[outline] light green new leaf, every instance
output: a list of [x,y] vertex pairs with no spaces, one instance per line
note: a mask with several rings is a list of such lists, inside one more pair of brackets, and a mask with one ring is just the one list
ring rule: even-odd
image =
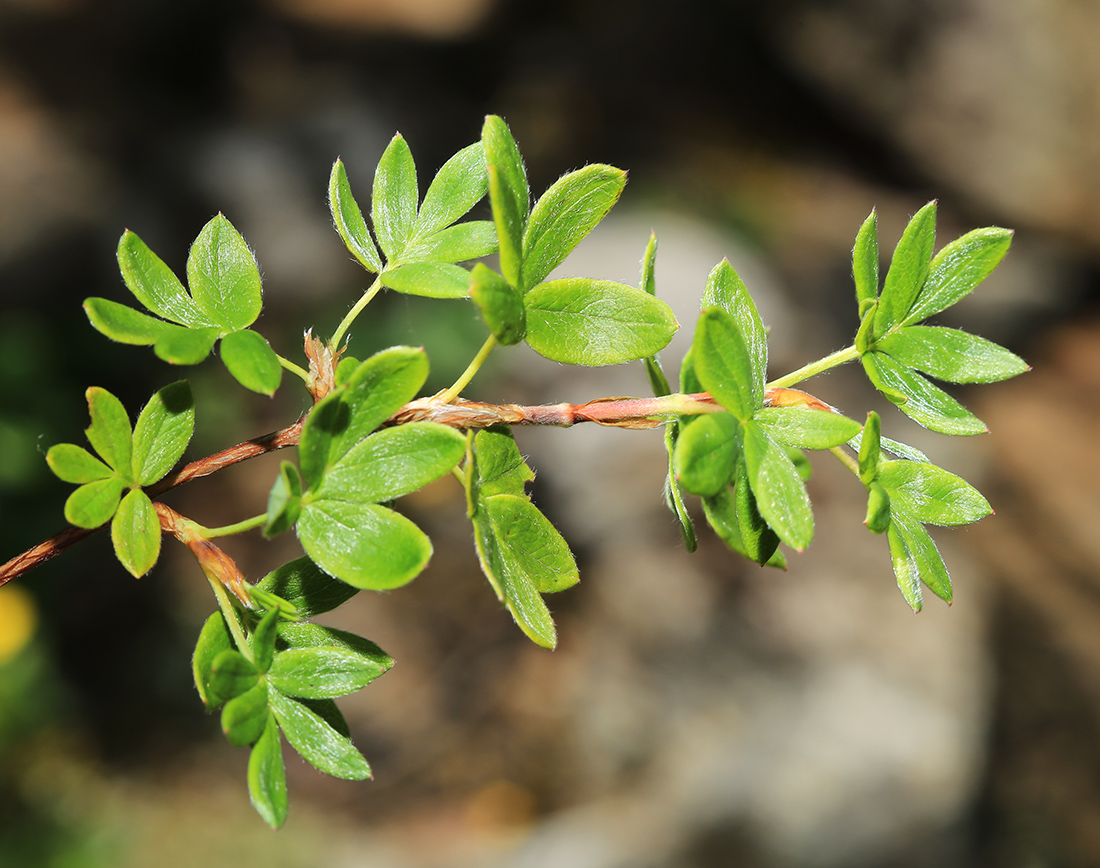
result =
[[590,164],[559,179],[537,201],[529,216],[522,240],[523,260],[521,278],[523,289],[533,287],[542,282],[554,267],[560,264],[578,244],[606,215],[617,201],[625,185],[626,173],[622,170],[605,164]]
[[272,664],[275,651],[279,625],[281,620],[279,607],[271,607],[266,612],[250,635],[249,640],[255,664],[258,670],[262,673],[268,672]]
[[385,270],[381,275],[382,283],[391,289],[406,294],[436,298],[462,298],[467,295],[471,276],[467,270],[457,265],[437,262],[416,262]]
[[419,489],[449,472],[463,458],[466,443],[464,435],[452,428],[438,423],[417,422],[379,430],[356,445],[329,468],[313,496],[317,499],[326,499],[363,503],[378,503],[392,500]]
[[862,427],[859,423],[840,414],[829,411],[802,407],[765,407],[756,412],[754,419],[770,437],[785,445],[802,449],[824,450],[846,443],[859,433]]
[[270,396],[279,388],[282,375],[282,367],[276,354],[264,337],[251,329],[244,329],[225,336],[221,342],[221,357],[228,371],[237,381],[250,390]]
[[[652,231],[642,258],[639,288],[650,295],[656,296],[655,262],[657,251],[657,236]],[[655,395],[659,397],[670,394],[672,390],[658,355],[654,354],[643,359],[648,378]]]
[[367,271],[377,274],[382,270],[382,264],[377,250],[372,240],[363,215],[351,191],[345,168],[342,161],[338,159],[333,165],[329,185],[329,197],[330,209],[336,229],[347,248]]
[[525,309],[519,291],[498,274],[479,262],[471,272],[469,294],[481,313],[486,324],[499,343],[506,346],[513,345],[522,341],[526,331]]
[[874,337],[882,336],[889,328],[904,322],[928,275],[935,239],[936,213],[936,202],[932,201],[919,210],[910,221],[895,249],[879,300],[879,305],[875,313]]
[[114,471],[82,447],[73,444],[64,443],[51,446],[46,455],[46,461],[53,473],[65,482],[79,484],[87,483],[105,479],[114,476]]
[[228,701],[222,710],[221,721],[223,732],[230,743],[239,747],[249,746],[257,742],[264,732],[269,717],[268,696],[268,686],[263,683],[258,683],[246,692]]
[[338,732],[316,713],[304,705],[275,691],[270,698],[271,707],[287,740],[304,759],[320,771],[339,778],[351,780],[362,780],[371,777],[370,767],[348,737]]
[[482,132],[482,141],[487,168],[489,195],[500,248],[500,269],[505,278],[522,292],[520,271],[523,259],[523,237],[530,209],[530,192],[522,159],[515,141],[505,122],[497,115],[486,116]]
[[881,422],[877,412],[871,411],[868,415],[858,447],[858,464],[860,480],[868,486],[876,477],[882,460],[881,455]]
[[304,504],[296,527],[300,542],[310,558],[329,574],[355,587],[382,590],[396,588],[409,582],[425,568],[432,554],[432,547],[428,538],[412,521],[390,509],[377,505],[321,499]]
[[883,485],[876,481],[872,481],[868,487],[868,501],[865,519],[864,523],[872,533],[879,534],[886,532],[890,526],[891,516],[891,505],[889,493]]
[[919,374],[901,365],[885,353],[873,352],[860,356],[866,372],[873,385],[912,419],[925,427],[938,432],[951,435],[972,435],[988,432],[985,424],[949,395]]
[[400,134],[396,134],[387,147],[378,163],[374,180],[371,215],[376,237],[387,261],[392,261],[401,254],[415,226],[419,196],[415,165],[409,146]]
[[152,345],[172,327],[168,323],[142,313],[128,306],[103,298],[92,297],[85,299],[83,306],[90,323],[101,333],[112,340],[131,345]]
[[292,648],[276,653],[267,677],[268,683],[277,690],[288,695],[305,698],[334,698],[355,692],[386,672],[372,660],[354,651],[334,646],[316,646],[318,647]]
[[452,224],[469,211],[488,192],[488,180],[483,147],[480,140],[462,149],[447,161],[433,179],[425,195],[416,223],[415,234],[416,238],[425,238]]
[[178,381],[157,391],[140,413],[133,432],[132,477],[138,485],[150,485],[166,475],[182,456],[193,434],[195,410],[190,387],[187,381]]
[[496,426],[479,431],[475,436],[473,444],[476,472],[475,482],[476,496],[484,498],[499,494],[504,494],[525,496],[525,484],[535,479],[535,474],[527,464],[518,449],[510,428],[502,426]]
[[280,466],[280,472],[269,493],[267,505],[267,522],[263,530],[264,536],[269,538],[290,529],[298,519],[301,506],[302,484],[300,475],[296,467],[289,462],[283,461]]
[[767,335],[754,302],[745,285],[727,260],[723,260],[710,272],[702,299],[703,309],[717,306],[729,314],[737,325],[745,344],[751,367],[751,388],[752,406],[759,407],[763,400],[767,369]]
[[166,319],[191,327],[213,326],[219,323],[199,308],[177,277],[160,258],[153,253],[135,233],[128,230],[120,238],[117,253],[118,262],[124,281],[137,300],[149,310]]
[[200,632],[192,658],[192,670],[196,688],[204,704],[210,709],[217,708],[226,700],[213,690],[211,680],[214,660],[222,653],[233,648],[232,640],[223,616],[219,610],[210,615]]
[[161,544],[161,529],[158,516],[149,497],[141,489],[132,489],[122,499],[113,517],[111,525],[111,537],[116,557],[135,578],[140,578],[151,570],[159,556]]
[[748,478],[760,513],[782,541],[798,551],[804,550],[811,542],[814,530],[813,514],[803,482],[794,464],[785,449],[766,435],[761,427],[752,421],[744,426],[743,445]]
[[258,318],[262,308],[262,291],[260,273],[253,254],[240,234],[223,215],[218,214],[203,227],[189,251],[186,268],[189,286],[195,303],[212,323],[232,331],[246,328]]
[[285,821],[288,807],[285,768],[279,731],[274,715],[269,714],[264,730],[250,753],[247,776],[250,799],[254,807],[266,823],[273,829],[279,829]]
[[882,462],[876,478],[887,490],[894,505],[923,523],[947,526],[973,523],[993,512],[987,500],[972,486],[961,478],[933,464],[901,460]]
[[676,481],[692,494],[705,497],[716,495],[727,486],[741,457],[740,424],[731,414],[723,413],[701,415],[682,427],[677,438],[673,458],[673,466]]
[[120,400],[106,390],[99,387],[91,387],[85,391],[92,423],[85,431],[87,438],[101,458],[123,478],[132,483],[132,432],[128,415]]
[[293,605],[301,617],[307,618],[333,610],[358,593],[359,589],[334,579],[322,570],[307,557],[303,556],[282,565],[265,576],[254,588],[275,594]]
[[860,306],[860,312],[862,316],[864,303],[871,302],[878,298],[879,280],[879,253],[877,235],[877,212],[873,210],[858,231],[853,249],[853,267],[852,272],[855,285],[857,302]]
[[987,227],[971,231],[946,245],[932,261],[927,279],[917,299],[901,322],[904,326],[918,322],[946,309],[967,295],[996,268],[1009,249],[1013,235],[1012,231],[998,227]]
[[67,498],[64,508],[64,515],[67,521],[76,526],[90,529],[99,527],[111,519],[119,505],[122,491],[127,483],[115,474],[107,478],[90,482],[80,486]]
[[708,308],[701,314],[693,341],[691,353],[691,364],[699,383],[727,410],[740,420],[750,420],[763,401],[763,381],[756,379],[750,352],[738,324],[730,314],[720,307],[715,306]]
[[890,525],[887,534],[898,586],[914,611],[920,611],[922,604],[921,582],[926,585],[940,598],[950,603],[953,596],[950,577],[945,564],[932,538],[924,527],[914,518],[897,509],[892,509]]
[[1030,368],[1022,359],[999,345],[970,333],[945,327],[915,325],[902,328],[886,336],[876,344],[876,350],[886,353],[902,364],[940,380],[956,383],[987,383],[1003,380],[1025,372]]
[[641,290],[614,282],[581,278],[569,278],[543,283],[531,290],[524,299],[527,327],[526,340],[535,351],[551,360],[571,364],[598,366],[616,364],[652,355],[667,345],[679,326],[671,310],[665,303]]
[[217,327],[186,328],[166,323],[164,329],[154,344],[154,351],[159,358],[171,364],[184,365],[198,364],[208,356],[221,333],[221,329]]
[[498,248],[495,225],[490,221],[468,221],[445,228],[425,237],[414,237],[402,252],[400,261],[406,263],[432,262],[443,263],[454,263],[475,259],[495,253]]

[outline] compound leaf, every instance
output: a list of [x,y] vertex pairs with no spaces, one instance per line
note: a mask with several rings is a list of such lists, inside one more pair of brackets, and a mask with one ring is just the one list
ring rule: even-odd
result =
[[1007,253],[1013,237],[1012,231],[998,227],[987,227],[971,231],[946,245],[932,261],[923,288],[901,323],[905,325],[918,322],[946,309],[966,296],[993,271]]
[[416,238],[425,238],[452,224],[466,213],[488,192],[488,180],[483,146],[480,140],[459,151],[442,166],[429,186],[420,209],[415,228]]
[[937,596],[949,603],[952,598],[952,587],[946,566],[931,536],[919,521],[900,510],[892,508],[890,525],[887,534],[895,573],[899,588],[915,612],[922,608],[921,582],[927,585]]
[[65,482],[79,484],[87,483],[105,479],[114,476],[114,471],[84,448],[73,444],[64,443],[51,446],[46,455],[46,460],[53,473]]
[[176,276],[160,258],[155,255],[135,233],[126,230],[120,238],[117,253],[118,264],[126,285],[138,301],[149,310],[164,318],[191,327],[213,326],[218,323],[201,310]]

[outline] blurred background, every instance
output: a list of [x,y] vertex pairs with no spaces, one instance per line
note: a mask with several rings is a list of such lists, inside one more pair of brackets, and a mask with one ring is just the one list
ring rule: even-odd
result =
[[[1100,236],[1100,7],[1068,0],[726,0],[564,0],[540,4],[501,0],[0,0],[0,557],[7,558],[60,529],[67,487],[48,474],[42,455],[51,443],[82,440],[87,385],[106,386],[134,410],[157,388],[184,375],[192,381],[199,414],[191,458],[290,423],[306,404],[291,382],[271,401],[232,387],[217,361],[180,371],[93,332],[79,307],[86,295],[125,299],[113,252],[122,229],[133,229],[177,271],[202,223],[222,210],[253,245],[266,279],[263,329],[281,353],[297,360],[304,327],[329,333],[367,283],[332,231],[324,194],[331,162],[341,156],[362,202],[384,144],[400,129],[425,176],[478,135],[484,113],[504,114],[525,153],[534,191],[586,162],[611,162],[631,171],[624,199],[560,272],[633,282],[650,229],[659,233],[658,288],[690,333],[707,271],[726,255],[747,281],[773,334],[773,376],[849,343],[856,323],[849,254],[860,221],[877,206],[884,255],[923,202],[940,199],[940,244],[979,224],[1016,228],[1014,247],[997,273],[941,321],[981,332],[1022,354],[1036,370],[1010,383],[959,391],[993,433],[963,440],[929,436],[880,403],[854,370],[836,371],[808,388],[858,418],[869,408],[884,410],[884,433],[918,446],[986,492],[998,514],[974,527],[936,532],[957,586],[952,608],[933,599],[914,617],[895,588],[886,543],[863,529],[863,491],[841,467],[819,460],[811,487],[819,521],[814,547],[780,574],[738,560],[704,529],[698,554],[688,556],[661,498],[664,454],[659,432],[572,429],[517,433],[538,475],[533,494],[577,550],[583,583],[551,600],[561,641],[552,655],[526,642],[480,576],[458,486],[435,485],[403,505],[436,542],[430,569],[400,593],[359,595],[328,622],[373,638],[399,661],[392,673],[342,705],[377,779],[362,785],[326,778],[288,755],[291,809],[285,830],[271,834],[247,804],[244,751],[228,746],[191,686],[190,649],[214,603],[196,565],[169,544],[155,573],[135,583],[112,560],[107,539],[96,538],[0,591],[0,867],[249,865],[348,868],[831,868],[835,866],[1094,866],[1100,863],[1100,326],[1096,317]],[[436,387],[450,381],[481,344],[483,330],[469,305],[389,296],[374,304],[351,338],[357,357],[397,342],[426,345]],[[571,370],[517,350],[498,351],[468,396],[529,403],[647,393],[641,366]],[[170,494],[172,506],[211,527],[259,512],[280,460],[271,456]],[[226,543],[252,580],[298,553],[292,539]],[[687,342],[679,337],[664,355],[674,372]]]

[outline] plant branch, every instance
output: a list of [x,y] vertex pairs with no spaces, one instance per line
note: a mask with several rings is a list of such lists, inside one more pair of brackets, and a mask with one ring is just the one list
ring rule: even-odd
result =
[[380,292],[383,286],[379,275],[370,287],[349,311],[337,328],[328,342],[333,346],[338,345],[353,322],[371,300]]
[[837,351],[767,384],[769,388],[776,388],[789,387],[826,371],[830,369],[858,358],[860,354],[854,345]]
[[474,358],[463,373],[452,386],[439,396],[439,400],[445,403],[452,403],[473,378],[497,343],[495,335],[490,335]]

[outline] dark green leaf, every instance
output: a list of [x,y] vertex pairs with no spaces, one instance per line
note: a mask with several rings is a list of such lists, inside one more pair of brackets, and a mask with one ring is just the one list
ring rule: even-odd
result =
[[263,733],[251,751],[247,775],[250,799],[254,807],[267,824],[274,829],[280,828],[285,821],[287,812],[287,797],[285,768],[278,725],[273,715],[269,715]]
[[139,578],[150,571],[158,559],[161,545],[161,530],[158,516],[149,497],[141,489],[132,489],[122,499],[113,517],[111,525],[111,537],[116,557],[135,578]]
[[563,363],[598,366],[622,363],[654,354],[668,343],[679,326],[667,304],[642,291],[622,284],[583,278],[568,278],[540,284],[525,296],[527,343],[544,357]]
[[488,192],[488,181],[483,147],[480,141],[461,150],[448,160],[439,171],[429,186],[420,209],[415,231],[416,237],[424,238],[450,225],[464,215]]
[[877,235],[877,213],[873,209],[857,234],[853,251],[853,267],[852,272],[855,285],[857,302],[860,303],[862,316],[862,306],[877,299],[879,286],[879,255]]
[[935,239],[936,213],[936,202],[932,201],[919,210],[910,221],[895,249],[879,300],[879,305],[875,315],[874,332],[875,337],[882,336],[889,328],[904,322],[928,275]]
[[[694,372],[700,383],[724,408],[741,420],[750,420],[762,403],[763,383],[755,381],[750,353],[740,329],[732,316],[720,307],[710,307],[701,314],[693,342],[691,355]],[[755,398],[760,393],[760,402]]]
[[899,588],[913,609],[918,612],[922,606],[921,581],[942,599],[951,603],[952,593],[950,578],[945,564],[933,540],[925,528],[914,518],[896,509],[892,509],[890,526],[887,532],[895,573]]
[[320,647],[296,648],[278,652],[267,675],[268,683],[277,690],[288,695],[306,698],[332,698],[347,695],[360,689],[386,672],[372,660],[356,652],[333,646]]
[[470,278],[468,270],[456,265],[439,262],[416,262],[385,270],[382,274],[382,281],[384,285],[396,291],[406,294],[436,298],[464,298],[468,293]]
[[103,460],[125,479],[132,482],[132,433],[129,418],[121,402],[107,390],[97,387],[90,387],[86,392],[91,424],[85,431],[88,440]]
[[322,570],[307,557],[300,557],[277,568],[266,576],[256,585],[258,589],[276,594],[293,605],[301,617],[311,617],[337,608],[357,593],[359,589],[334,579]]
[[400,255],[415,226],[419,196],[415,165],[408,145],[401,135],[397,134],[392,139],[379,161],[374,180],[371,216],[377,240],[388,262]]
[[53,473],[65,482],[80,484],[106,479],[114,475],[112,469],[95,457],[85,449],[74,444],[63,443],[52,446],[46,454],[46,460]]
[[185,328],[165,324],[165,328],[154,344],[154,350],[157,356],[170,364],[185,365],[198,364],[207,357],[221,333],[219,327],[195,328]]
[[741,457],[740,423],[727,412],[698,416],[682,428],[677,439],[673,460],[676,481],[691,493],[703,497],[716,495],[727,486]]
[[225,336],[221,342],[221,357],[228,371],[237,381],[250,390],[270,396],[277,390],[281,382],[282,370],[278,357],[264,337],[251,329],[244,329]]
[[376,505],[320,499],[304,505],[297,526],[297,532],[303,547],[312,560],[331,575],[356,587],[378,590],[390,589],[406,584],[422,571],[430,559],[432,547],[426,535],[408,519],[392,510]]
[[200,632],[192,659],[192,670],[196,688],[204,704],[210,709],[218,708],[226,699],[215,692],[212,685],[213,662],[222,652],[232,650],[233,644],[229,631],[221,612],[217,611],[210,615]]
[[333,166],[329,184],[329,200],[331,213],[338,233],[348,249],[365,269],[376,274],[381,271],[382,265],[378,252],[371,238],[363,215],[352,193],[342,160],[337,160]]
[[520,453],[510,429],[502,425],[480,430],[474,438],[473,448],[476,464],[476,479],[477,491],[480,497],[487,497],[499,494],[525,496],[525,484],[536,477]]
[[228,701],[222,710],[221,723],[224,734],[230,743],[239,747],[248,746],[257,742],[264,732],[269,716],[267,684],[258,683],[246,692]]
[[281,623],[279,629],[280,644],[290,648],[335,647],[358,655],[364,659],[364,665],[377,667],[379,676],[393,667],[395,661],[377,645],[366,638],[338,629],[307,622]]
[[861,358],[866,372],[873,385],[912,419],[925,427],[938,432],[951,435],[972,435],[988,432],[984,423],[951,397],[917,373],[900,365],[885,353],[865,353]]
[[723,260],[710,273],[702,298],[703,308],[719,307],[731,316],[739,329],[750,363],[752,376],[750,380],[752,405],[757,407],[762,404],[767,371],[767,335],[754,302],[743,282],[727,260]]
[[725,488],[713,497],[703,498],[704,512],[707,521],[728,547],[758,564],[786,568],[786,561],[778,551],[779,538],[761,516],[747,479],[746,469],[743,463],[738,467],[733,486]]
[[471,272],[469,294],[481,313],[486,324],[499,343],[506,346],[518,343],[523,339],[526,330],[524,305],[519,292],[501,276],[482,264],[476,264]]
[[879,468],[877,479],[889,492],[892,503],[921,522],[939,525],[960,525],[975,522],[993,513],[989,503],[976,489],[960,477],[930,463],[907,461],[885,461]]
[[495,225],[490,221],[467,221],[438,231],[425,237],[419,237],[412,239],[401,255],[400,261],[407,263],[429,262],[444,263],[455,263],[479,258],[497,252],[498,247]]
[[765,407],[756,412],[754,420],[763,427],[767,434],[778,442],[791,447],[820,450],[835,447],[847,442],[859,433],[862,425],[838,413],[824,410],[793,407]]
[[312,710],[299,702],[274,692],[271,697],[271,707],[289,743],[309,763],[324,773],[340,778],[351,780],[362,780],[371,777],[370,767],[348,737],[338,732]]
[[941,327],[914,325],[902,328],[886,336],[876,344],[876,349],[891,356],[903,365],[944,381],[956,383],[986,383],[1007,379],[1029,370],[1028,365],[1020,358],[1006,349],[992,342],[960,330]]
[[142,313],[128,306],[102,298],[93,297],[85,299],[83,307],[91,323],[100,333],[115,341],[133,345],[152,345],[171,327],[165,322]]
[[212,323],[229,330],[243,329],[252,324],[260,314],[262,306],[262,293],[260,273],[252,253],[239,233],[223,215],[218,214],[203,227],[190,250],[187,261],[188,281],[194,301]]
[[506,123],[499,116],[491,115],[486,117],[482,132],[482,140],[487,168],[490,200],[499,243],[501,272],[510,283],[522,292],[520,271],[523,259],[523,237],[530,209],[530,192],[524,167],[518,148]]
[[208,689],[212,694],[227,700],[243,694],[258,683],[260,674],[254,664],[240,652],[235,650],[225,650],[215,656],[211,664]]
[[250,636],[251,647],[255,664],[260,673],[266,673],[271,667],[276,644],[277,630],[280,621],[278,608],[273,608],[266,612]]
[[140,485],[149,485],[157,481],[167,474],[182,456],[191,438],[194,428],[194,405],[190,387],[187,381],[178,381],[157,391],[140,413],[133,432],[133,452],[132,456],[133,478]]
[[74,525],[90,529],[100,527],[113,516],[120,502],[122,490],[126,485],[125,481],[116,475],[105,479],[96,480],[80,486],[67,498],[64,509],[64,515],[67,521]]
[[213,326],[218,324],[200,309],[176,276],[144,243],[136,234],[127,230],[122,236],[118,245],[117,258],[124,281],[138,301],[149,310],[167,319],[192,327]]
[[1009,249],[1013,233],[1009,230],[997,227],[989,227],[974,230],[949,243],[933,259],[924,287],[902,322],[905,326],[923,320],[950,307],[967,295],[996,268]]
[[302,487],[300,474],[293,464],[283,461],[280,467],[280,472],[269,494],[267,506],[267,522],[263,531],[264,536],[271,537],[290,529],[296,522],[300,513]]
[[540,198],[531,211],[523,237],[522,287],[529,288],[541,283],[546,277],[606,215],[618,199],[626,182],[626,173],[622,170],[605,164],[590,164],[559,179]]
[[760,513],[782,541],[798,551],[804,550],[812,540],[814,528],[812,509],[799,473],[784,448],[769,438],[757,424],[750,422],[745,424],[743,445],[748,477]]

